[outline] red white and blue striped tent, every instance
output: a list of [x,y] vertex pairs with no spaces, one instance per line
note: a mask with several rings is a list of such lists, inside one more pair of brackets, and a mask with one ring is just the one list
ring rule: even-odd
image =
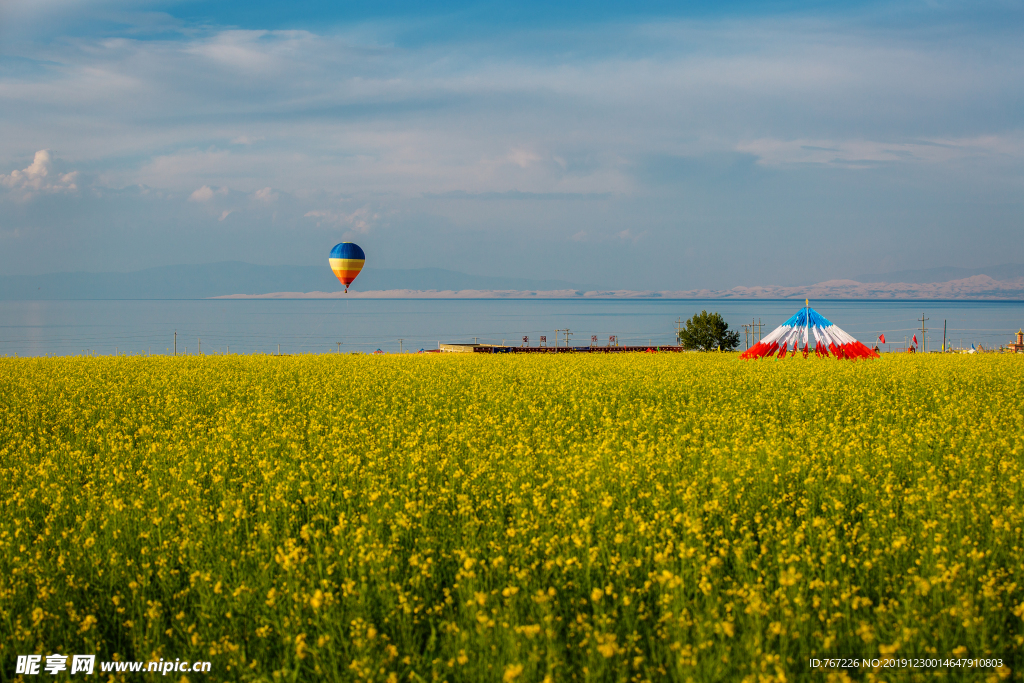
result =
[[[752,359],[776,356],[783,359],[788,354],[802,353],[805,358],[812,352],[818,356],[850,359],[865,358],[879,358],[878,353],[870,349],[811,308],[808,303],[805,307],[755,345],[741,354],[741,358]],[[809,345],[811,341],[815,342],[813,349]]]

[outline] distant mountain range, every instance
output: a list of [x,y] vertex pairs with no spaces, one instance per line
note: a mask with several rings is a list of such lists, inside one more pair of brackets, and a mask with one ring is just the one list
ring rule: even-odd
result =
[[235,299],[254,298],[307,299],[318,298],[424,298],[535,299],[539,298],[558,299],[761,299],[964,299],[987,300],[1024,300],[1024,278],[1007,281],[996,281],[984,274],[941,283],[874,283],[866,284],[850,280],[834,280],[807,286],[787,287],[778,286],[746,287],[740,286],[725,290],[604,290],[598,289],[516,290],[474,289],[452,290],[379,290],[344,293],[306,292],[280,292],[257,295],[233,295],[222,297]]
[[[236,262],[219,262],[209,264],[165,266],[124,273],[99,273],[77,272],[27,276],[0,276],[0,300],[100,299],[194,299],[233,295],[264,295],[279,292],[307,292],[330,293],[344,290],[327,266],[267,266]],[[353,291],[392,290],[538,290],[595,289],[564,281],[472,275],[438,268],[403,269],[385,269],[365,268],[353,286]]]
[[[761,286],[718,289],[642,291],[612,290],[562,281],[473,275],[437,268],[407,269],[364,269],[348,296],[354,298],[666,298],[835,299],[852,298],[879,299],[1024,299],[1024,264],[1007,264],[985,269],[942,268],[863,275],[854,280],[835,280],[799,287]],[[105,299],[292,298],[329,298],[345,296],[340,285],[327,268],[318,266],[264,266],[238,262],[225,262],[208,264],[168,266],[123,273],[61,273],[31,276],[0,276],[0,300]]]
[[750,299],[963,299],[990,300],[1024,300],[1024,277],[1007,280],[996,280],[986,275],[975,275],[963,279],[940,282],[915,283],[899,282],[894,283],[880,282],[864,283],[852,280],[833,280],[807,286],[789,287],[772,286],[754,287],[737,287],[727,290],[700,290],[662,294],[674,298],[727,298]]
[[906,270],[875,274],[860,275],[850,279],[862,283],[905,283],[918,284],[941,283],[964,279],[980,275],[987,276],[997,281],[1005,281],[1024,278],[1024,264],[1005,264],[997,266],[970,269],[966,268],[944,267],[919,270]]

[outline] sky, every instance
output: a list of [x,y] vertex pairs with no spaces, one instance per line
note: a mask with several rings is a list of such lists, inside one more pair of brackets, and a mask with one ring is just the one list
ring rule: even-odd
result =
[[685,289],[807,284],[865,273],[946,266],[975,268],[1024,260],[1024,4],[1017,2],[529,2],[177,2],[170,0],[0,0],[0,273],[10,275],[76,271],[127,271],[155,266],[236,260],[259,264],[324,265],[334,243],[354,240],[364,248],[370,268],[439,267],[473,274],[555,279],[626,289]]

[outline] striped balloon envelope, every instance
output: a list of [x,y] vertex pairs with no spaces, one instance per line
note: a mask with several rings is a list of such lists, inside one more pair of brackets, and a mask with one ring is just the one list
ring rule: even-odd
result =
[[334,274],[345,287],[346,294],[350,284],[359,274],[365,262],[365,255],[363,251],[358,245],[348,242],[336,244],[331,251],[329,261]]
[[[805,358],[812,352],[818,356],[850,359],[865,358],[878,358],[879,354],[855,339],[810,307],[810,303],[740,356],[745,359],[753,359],[776,356],[783,359],[788,353],[794,355],[801,352]],[[814,341],[813,350],[809,345],[810,341]]]

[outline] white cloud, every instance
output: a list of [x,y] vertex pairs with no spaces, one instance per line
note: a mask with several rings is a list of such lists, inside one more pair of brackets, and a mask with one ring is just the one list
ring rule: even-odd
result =
[[193,192],[189,197],[189,201],[198,202],[205,202],[211,200],[214,196],[214,192],[208,185],[204,185]]
[[210,64],[235,72],[267,74],[281,63],[280,53],[289,51],[311,41],[313,35],[303,31],[229,30],[225,30],[186,46],[186,52],[203,57]]
[[253,196],[256,200],[264,202],[272,202],[278,199],[278,194],[272,191],[271,187],[266,187],[255,192]]
[[507,161],[521,168],[526,168],[531,165],[542,160],[540,155],[533,151],[521,148],[515,148],[506,157]]
[[206,184],[191,193],[189,201],[202,203],[210,201],[217,195],[228,195],[228,187],[221,187],[216,191]]
[[77,185],[78,171],[51,175],[53,163],[49,150],[40,150],[35,153],[33,161],[29,166],[22,170],[14,170],[9,174],[0,174],[0,185],[22,192],[26,196],[30,196],[34,192],[73,192],[78,189]]
[[223,211],[219,219],[219,221],[224,221],[229,215],[233,213],[233,210],[227,210]]
[[624,241],[628,241],[636,244],[640,239],[646,235],[646,230],[639,233],[634,233],[629,229],[625,229],[615,234],[617,235],[615,236]]
[[781,166],[804,164],[826,165],[849,168],[868,168],[886,163],[946,163],[971,157],[990,157],[998,155],[1024,157],[1024,137],[1010,135],[960,139],[936,139],[905,142],[891,142],[868,140],[832,140],[810,139],[784,140],[767,138],[741,142],[735,150],[757,156],[759,164],[766,166]]
[[373,212],[367,204],[351,213],[347,213],[327,210],[316,210],[305,213],[305,217],[315,219],[318,227],[329,226],[336,226],[346,228],[357,234],[365,234],[369,232],[380,218],[380,214]]
[[51,158],[48,150],[41,150],[36,152],[34,159],[32,164],[24,170],[26,177],[32,179],[36,180],[44,178],[48,175],[51,164]]
[[[226,150],[216,149],[198,150],[191,147],[177,151],[152,156],[148,162],[136,169],[114,169],[106,175],[107,182],[115,186],[120,185],[137,184],[174,190],[180,192],[197,185],[209,185],[211,188],[230,177],[233,181],[248,167],[251,174],[252,160],[247,160],[240,154],[233,154]],[[263,182],[254,187],[259,188],[267,183]]]
[[586,241],[588,237],[588,233],[584,230],[581,230],[571,236],[572,241],[581,242]]

